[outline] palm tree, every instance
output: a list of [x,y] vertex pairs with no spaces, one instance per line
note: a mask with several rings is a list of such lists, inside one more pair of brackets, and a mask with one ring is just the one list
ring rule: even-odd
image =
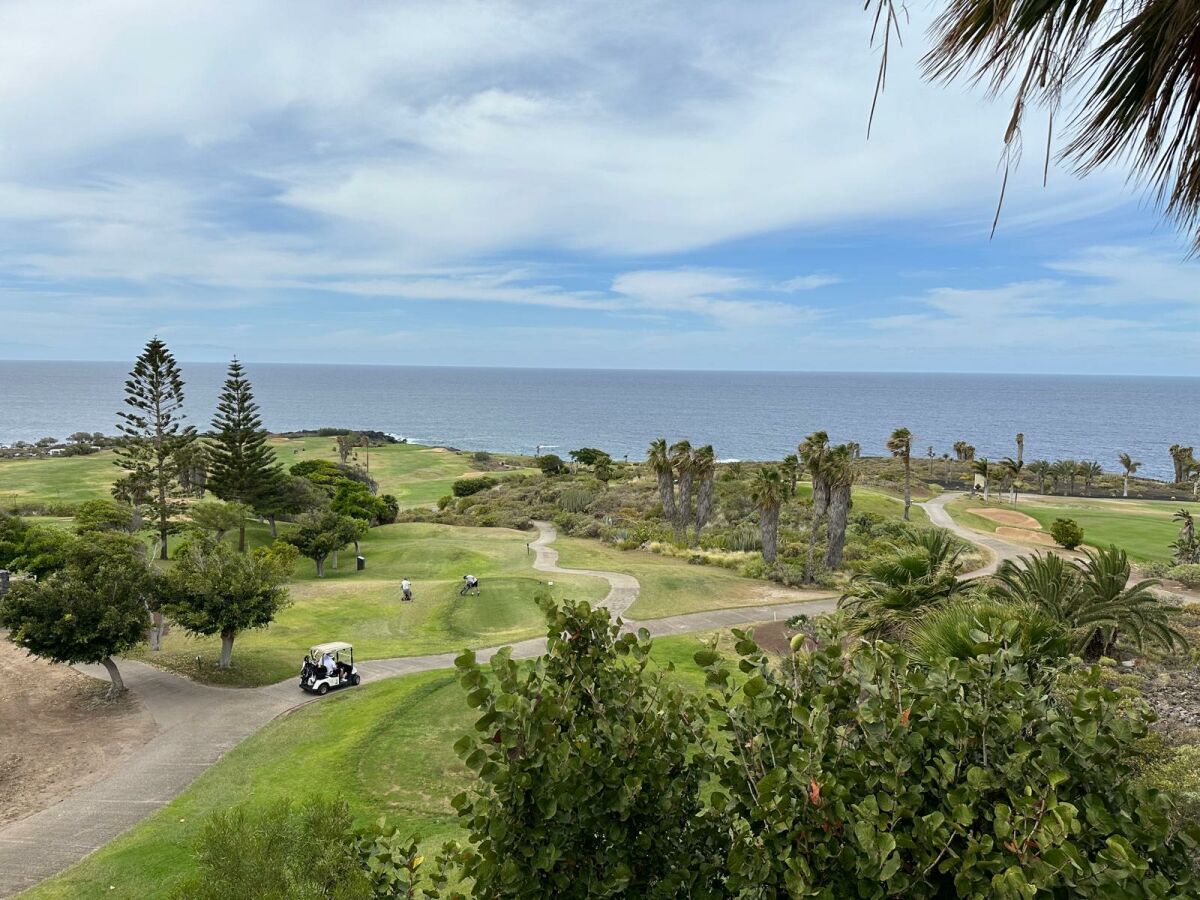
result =
[[1103,475],[1103,470],[1099,463],[1094,461],[1084,461],[1080,463],[1079,474],[1084,480],[1084,496],[1089,495],[1091,487],[1094,481]]
[[1045,493],[1045,480],[1049,473],[1051,468],[1050,462],[1044,460],[1033,460],[1024,467],[1037,479],[1037,487],[1038,493]]
[[1172,458],[1174,470],[1174,483],[1179,484],[1184,482],[1187,477],[1187,463],[1193,456],[1194,447],[1187,447],[1177,444],[1173,444],[1169,449]]
[[1017,448],[1017,452],[1016,461],[1019,463],[1023,463],[1023,454],[1025,435],[1019,431],[1015,436],[1015,440]]
[[852,459],[859,459],[861,456],[861,445],[857,442],[852,441],[846,443],[846,446]]
[[1081,464],[1076,460],[1072,459],[1068,459],[1060,462],[1062,476],[1065,476],[1068,482],[1068,495],[1073,497],[1075,488],[1075,479],[1080,473],[1080,468]]
[[1005,458],[1000,464],[1005,477],[1011,488],[1012,503],[1016,504],[1018,500],[1019,477],[1024,467],[1024,463],[1019,459]]
[[676,517],[676,510],[674,494],[674,475],[670,454],[665,439],[659,438],[651,443],[648,450],[647,461],[651,469],[657,477],[658,485],[664,516],[667,520],[673,523]]
[[985,457],[973,461],[972,470],[975,474],[983,478],[984,500],[985,505],[988,502],[990,489],[990,469],[989,460]]
[[[926,77],[943,83],[962,78],[981,83],[998,93],[1014,86],[1012,110],[1004,136],[1006,162],[1018,157],[1026,112],[1047,107],[1052,122],[1067,121],[1069,129],[1063,155],[1078,171],[1086,173],[1128,158],[1137,177],[1146,178],[1167,215],[1177,221],[1200,249],[1200,75],[1195,66],[1197,33],[1195,0],[1101,0],[1090,2],[989,3],[991,2],[941,2],[942,12],[932,27],[933,47],[923,60]],[[877,19],[899,31],[898,0],[876,0]],[[1064,97],[1073,99],[1076,108],[1062,115],[1059,109]]]
[[942,470],[944,478],[949,478],[950,460],[950,455],[948,452],[944,452],[941,457],[943,464]]
[[957,578],[962,569],[961,556],[965,548],[944,530],[924,530],[907,544],[892,547],[891,553],[874,561],[865,571],[853,577],[839,601],[839,607],[848,613],[857,631],[872,638],[895,639],[904,636],[910,625],[933,607],[939,606],[960,593],[964,584]]
[[966,461],[971,462],[975,460],[976,447],[968,443],[964,445],[963,454],[963,460]]
[[802,468],[798,454],[789,454],[783,458],[781,469],[784,475],[787,479],[788,487],[788,497],[790,498],[795,496],[797,484]]
[[902,427],[894,430],[887,441],[886,446],[893,456],[903,460],[905,477],[904,486],[904,508],[903,517],[907,522],[910,518],[911,496],[911,461],[912,435],[909,429]]
[[1120,636],[1128,636],[1139,649],[1148,643],[1170,649],[1176,646],[1186,646],[1186,640],[1171,626],[1169,615],[1171,608],[1158,599],[1151,590],[1158,582],[1141,581],[1129,586],[1130,566],[1125,551],[1110,546],[1107,550],[1087,551],[1085,560],[1078,564],[1071,564],[1054,554],[1025,557],[1016,562],[1005,560],[996,573],[993,590],[1000,599],[1017,602],[1031,602],[1064,624],[1072,634],[1077,651],[1092,659],[1110,654]]
[[805,581],[810,584],[814,581],[815,548],[820,526],[827,510],[829,494],[828,485],[824,473],[824,461],[828,451],[828,434],[824,431],[816,431],[807,436],[797,449],[799,457],[810,474],[813,488],[812,512],[810,516]]
[[1132,475],[1134,475],[1143,464],[1139,461],[1133,460],[1128,453],[1123,452],[1119,454],[1119,460],[1123,468],[1123,497],[1128,499],[1129,493],[1129,481]]
[[771,467],[763,467],[756,474],[751,486],[751,498],[758,508],[762,540],[762,555],[765,562],[774,563],[777,557],[778,541],[778,524],[780,507],[786,491],[786,486],[778,469]]
[[669,450],[671,463],[678,482],[678,495],[675,508],[674,529],[677,541],[684,541],[687,537],[688,525],[692,518],[692,501],[693,465],[692,448],[689,441],[681,440],[672,445]]
[[698,448],[693,457],[693,474],[698,483],[695,524],[697,537],[707,524],[711,517],[714,501],[715,455],[712,444]]
[[841,564],[845,541],[845,536],[851,499],[851,490],[856,477],[853,455],[847,445],[843,444],[831,448],[823,462],[824,475],[828,488],[828,534],[825,561],[825,569],[832,571]]
[[933,446],[929,444],[926,455],[929,461],[929,474],[930,478],[934,478],[934,461],[936,457],[935,451]]

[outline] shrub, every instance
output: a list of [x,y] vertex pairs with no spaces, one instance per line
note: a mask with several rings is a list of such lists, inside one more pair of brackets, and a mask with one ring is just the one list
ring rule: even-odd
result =
[[907,638],[907,643],[918,658],[932,664],[947,658],[966,660],[995,649],[995,642],[1005,646],[1019,643],[1031,660],[1061,658],[1071,650],[1065,627],[1030,603],[1004,602],[982,598],[959,598],[943,608],[930,611],[913,626]]
[[1178,581],[1191,588],[1200,588],[1200,564],[1186,564],[1171,567],[1167,572],[1166,577]]
[[553,476],[563,474],[567,472],[568,468],[565,462],[557,454],[548,454],[542,456],[536,457],[535,461],[539,469],[547,476]]
[[437,504],[438,510],[445,510],[453,501],[453,497],[450,495],[444,495],[438,499]]
[[782,674],[744,632],[735,631],[739,659],[733,667],[711,647],[695,655],[713,689],[709,716],[726,740],[706,743],[717,776],[721,810],[731,821],[724,887],[734,896],[937,897],[1184,897],[1200,889],[1191,865],[1200,832],[1191,828],[1173,832],[1168,798],[1134,781],[1133,751],[1151,716],[1143,704],[1133,706],[1102,683],[1099,669],[1090,669],[1076,688],[1060,686],[1057,667],[1033,665],[1023,647],[985,639],[986,651],[968,660],[944,659],[928,665],[915,662],[901,646],[853,641],[842,631],[821,629],[815,650],[790,656]]
[[490,462],[492,458],[492,454],[486,451],[475,451],[472,455],[472,460],[477,463],[481,463],[481,464]]
[[1084,533],[1082,527],[1072,519],[1066,518],[1056,518],[1050,527],[1049,532],[1059,546],[1072,550],[1079,546],[1083,541]]
[[452,492],[455,497],[467,497],[491,488],[497,484],[496,479],[486,476],[458,479],[452,485]]
[[370,900],[374,893],[358,850],[350,811],[345,801],[313,799],[298,805],[285,799],[258,811],[244,806],[214,813],[207,821],[197,843],[198,871],[175,890],[171,896],[184,900],[236,900],[252,896],[258,900],[290,900],[297,897],[334,898],[341,900]]

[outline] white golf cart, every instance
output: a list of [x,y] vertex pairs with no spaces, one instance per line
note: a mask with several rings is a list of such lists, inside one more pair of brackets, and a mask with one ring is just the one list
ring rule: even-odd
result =
[[[353,647],[347,642],[331,642],[313,646],[302,667],[300,678],[300,685],[303,690],[323,696],[330,690],[350,686],[357,686],[361,680],[353,661]],[[322,661],[327,655],[334,660],[334,669],[331,674]]]

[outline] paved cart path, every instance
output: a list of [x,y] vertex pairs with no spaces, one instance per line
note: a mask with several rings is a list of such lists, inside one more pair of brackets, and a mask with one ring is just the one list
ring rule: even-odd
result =
[[[137,661],[124,660],[119,663],[126,686],[140,698],[159,726],[155,737],[105,778],[70,794],[56,804],[0,828],[0,897],[10,897],[60,872],[100,848],[173,799],[233,747],[277,717],[316,699],[300,691],[294,679],[250,690],[207,686]],[[836,601],[831,597],[741,608],[716,610],[626,624],[630,628],[646,628],[655,637],[707,631],[833,609]],[[535,553],[534,570],[548,573],[589,575],[607,580],[611,591],[601,603],[615,616],[622,616],[638,598],[640,585],[634,576],[613,572],[561,568],[557,563],[558,553],[550,546],[557,536],[553,525],[538,521],[539,536],[530,544]],[[457,652],[366,661],[357,664],[364,682],[451,667]],[[545,651],[545,637],[510,644],[515,658],[528,658]],[[101,679],[107,678],[101,666],[81,666],[80,670]],[[478,658],[487,661],[499,648],[477,649]]]

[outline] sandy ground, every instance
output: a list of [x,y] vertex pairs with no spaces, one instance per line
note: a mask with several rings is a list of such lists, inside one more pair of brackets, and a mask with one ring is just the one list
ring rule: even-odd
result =
[[971,514],[999,523],[1006,526],[1037,531],[1041,530],[1041,524],[1035,519],[1025,514],[1015,510],[987,508],[972,508],[967,510]]
[[113,703],[103,699],[109,684],[84,676],[66,666],[50,664],[30,657],[0,634],[0,721],[0,826],[51,805],[76,788],[94,782],[136,751],[156,731],[152,718],[137,699],[128,695]]
[[1002,526],[996,528],[995,534],[1000,537],[1051,547],[1057,547],[1055,540],[1048,533],[1021,528]]

